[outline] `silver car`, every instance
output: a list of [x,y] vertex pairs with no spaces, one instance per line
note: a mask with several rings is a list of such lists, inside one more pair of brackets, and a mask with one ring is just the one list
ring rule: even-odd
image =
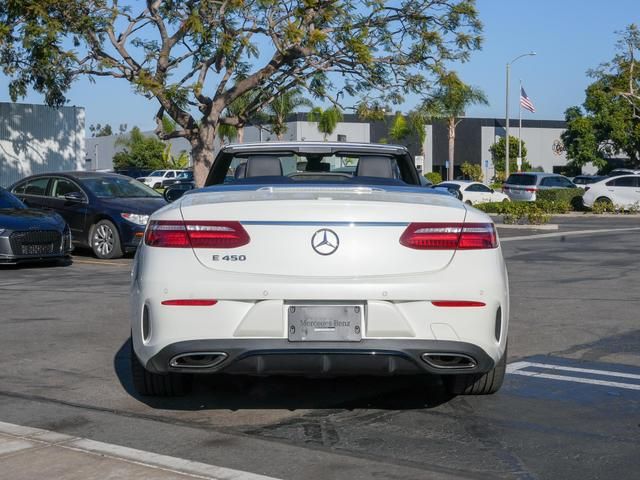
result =
[[578,188],[568,178],[558,174],[539,172],[525,172],[521,173],[512,173],[503,185],[503,192],[513,201],[535,201],[537,196],[538,191],[547,189],[570,188]]

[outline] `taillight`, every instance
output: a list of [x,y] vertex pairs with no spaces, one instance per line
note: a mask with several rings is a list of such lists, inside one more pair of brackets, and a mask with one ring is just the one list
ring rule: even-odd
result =
[[468,249],[489,249],[498,247],[497,237],[494,225],[490,223],[411,223],[403,233],[400,239],[400,243],[408,248],[424,250],[445,250]]
[[162,305],[169,306],[212,306],[217,304],[217,300],[209,299],[177,299],[175,300],[166,300],[161,302]]
[[532,187],[527,187],[529,188],[524,188],[525,191],[528,192],[532,193],[537,191],[537,188],[536,187],[530,188]]
[[441,307],[455,307],[459,308],[470,307],[483,307],[487,305],[483,302],[475,301],[453,300],[432,300],[431,302],[434,306]]
[[250,240],[249,235],[239,222],[231,221],[161,221],[150,221],[145,234],[145,243],[150,246],[158,247],[177,248],[236,248],[248,244]]

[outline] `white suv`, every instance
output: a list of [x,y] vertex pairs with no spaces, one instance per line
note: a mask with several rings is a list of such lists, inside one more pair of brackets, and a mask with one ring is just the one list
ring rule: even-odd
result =
[[137,180],[143,182],[148,186],[152,188],[159,188],[163,187],[166,180],[173,180],[179,175],[185,171],[183,170],[156,170],[147,176],[137,178]]

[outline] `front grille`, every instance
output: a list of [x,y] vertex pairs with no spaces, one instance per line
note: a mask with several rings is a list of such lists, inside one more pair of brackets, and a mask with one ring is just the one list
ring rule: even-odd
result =
[[15,232],[10,235],[10,244],[15,255],[51,255],[61,252],[62,237],[61,233],[57,231],[38,230],[36,231],[21,231]]

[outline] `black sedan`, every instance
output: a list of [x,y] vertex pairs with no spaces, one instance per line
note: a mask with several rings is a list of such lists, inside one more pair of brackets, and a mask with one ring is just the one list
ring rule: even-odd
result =
[[110,259],[120,257],[125,252],[134,251],[142,238],[149,215],[167,203],[162,196],[150,188],[132,178],[110,173],[88,172],[70,172],[34,175],[21,180],[11,187],[12,192],[31,208],[52,210],[60,214],[70,226],[73,242],[77,245],[90,247],[98,258]]
[[54,212],[46,212],[27,208],[20,200],[6,190],[0,188],[0,264],[12,264],[25,261],[50,260],[67,256],[72,251],[71,236],[69,228],[64,220]]

